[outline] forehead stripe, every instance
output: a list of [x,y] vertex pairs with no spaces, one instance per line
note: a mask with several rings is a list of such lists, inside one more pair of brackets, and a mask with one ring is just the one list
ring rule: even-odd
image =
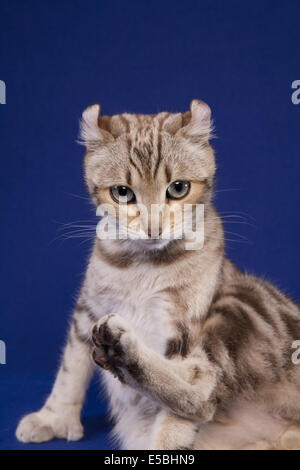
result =
[[161,160],[161,131],[163,123],[167,118],[169,115],[168,113],[168,115],[161,119],[158,126],[157,133],[158,131],[157,140],[157,155],[158,155],[154,171],[154,178],[156,177]]
[[170,169],[166,164],[165,169],[165,173],[167,182],[170,183],[171,181],[171,171]]
[[131,177],[131,173],[129,169],[127,170],[126,179],[127,183],[130,187],[132,181]]
[[131,165],[135,168],[135,169],[139,174],[141,178],[143,175],[141,171],[133,160],[131,156],[130,156],[129,160]]

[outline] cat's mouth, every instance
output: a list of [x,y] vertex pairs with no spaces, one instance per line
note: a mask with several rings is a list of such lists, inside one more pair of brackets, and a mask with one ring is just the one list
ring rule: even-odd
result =
[[150,238],[146,239],[142,239],[134,240],[134,243],[137,243],[141,248],[148,249],[161,249],[165,247],[170,241],[169,239],[155,238]]

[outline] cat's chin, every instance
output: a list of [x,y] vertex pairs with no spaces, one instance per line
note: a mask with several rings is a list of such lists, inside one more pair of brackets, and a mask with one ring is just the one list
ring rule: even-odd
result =
[[133,240],[130,242],[134,245],[136,249],[143,250],[147,250],[151,251],[156,250],[160,250],[164,248],[169,244],[171,240],[167,239],[136,239],[138,240]]
[[128,238],[126,239],[98,239],[99,243],[109,251],[118,252],[119,250],[124,251],[124,250],[132,254],[137,253],[135,254],[141,253],[158,251],[167,249],[169,245],[174,245],[172,244],[177,243],[181,240],[169,239],[138,239],[136,238],[132,239]]

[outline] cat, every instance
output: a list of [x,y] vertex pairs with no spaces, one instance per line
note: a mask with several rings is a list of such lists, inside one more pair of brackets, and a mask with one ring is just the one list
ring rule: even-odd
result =
[[[121,449],[285,449],[300,448],[300,368],[291,360],[293,340],[300,339],[300,308],[289,298],[267,282],[242,272],[225,256],[222,222],[212,202],[216,166],[214,152],[211,144],[212,128],[211,109],[201,100],[192,100],[189,111],[183,114],[162,112],[156,115],[124,114],[100,117],[100,105],[94,105],[84,110],[81,123],[81,140],[86,147],[85,162],[85,178],[89,192],[96,206],[108,205],[114,209],[119,226],[124,227],[124,215],[128,216],[127,224],[135,218],[132,211],[140,202],[149,209],[154,203],[174,208],[181,213],[185,204],[204,205],[204,241],[200,249],[186,249],[184,220],[181,225],[183,236],[177,237],[173,218],[165,228],[160,217],[158,236],[152,237],[151,225],[144,229],[147,221],[141,218],[142,231],[135,231],[131,226],[127,237],[95,239],[85,278],[72,320],[62,362],[52,392],[40,411],[25,416],[18,425],[16,436],[21,442],[42,442],[57,437],[71,441],[82,439],[83,431],[80,416],[87,386],[95,369],[101,371],[110,401],[110,410],[115,423],[112,434]],[[173,237],[166,238],[162,236],[167,227],[173,230]]]

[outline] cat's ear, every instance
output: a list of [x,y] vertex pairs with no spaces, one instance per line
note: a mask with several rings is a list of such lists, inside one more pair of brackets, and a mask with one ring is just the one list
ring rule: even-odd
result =
[[209,140],[211,136],[212,130],[211,109],[207,104],[200,100],[194,100],[190,103],[190,119],[188,123],[178,131],[177,135],[185,136],[198,137]]
[[100,104],[95,104],[85,109],[82,115],[82,119],[80,123],[80,142],[88,148],[96,147],[97,145],[112,142],[114,141],[114,137],[106,130],[101,128],[99,124],[100,108]]

